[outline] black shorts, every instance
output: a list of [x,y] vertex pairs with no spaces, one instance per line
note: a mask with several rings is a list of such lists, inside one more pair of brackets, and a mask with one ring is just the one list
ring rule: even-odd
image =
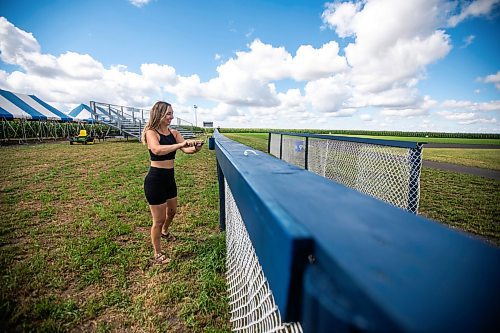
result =
[[162,168],[150,167],[149,171],[144,180],[144,189],[145,195],[147,200],[150,205],[157,205],[165,203],[169,199],[175,198],[177,195],[177,189],[175,180],[174,175],[174,168],[168,169]]

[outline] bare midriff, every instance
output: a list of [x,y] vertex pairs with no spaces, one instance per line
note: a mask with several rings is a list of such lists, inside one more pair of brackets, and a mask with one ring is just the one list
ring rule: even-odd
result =
[[164,161],[150,161],[152,167],[168,169],[170,169],[174,168],[174,160],[166,160]]

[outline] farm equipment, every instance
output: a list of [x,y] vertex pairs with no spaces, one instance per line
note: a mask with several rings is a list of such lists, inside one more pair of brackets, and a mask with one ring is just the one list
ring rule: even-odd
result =
[[88,136],[86,131],[85,129],[81,129],[79,134],[78,136],[70,138],[70,145],[77,144],[85,144],[83,145],[90,144],[94,144],[94,137]]

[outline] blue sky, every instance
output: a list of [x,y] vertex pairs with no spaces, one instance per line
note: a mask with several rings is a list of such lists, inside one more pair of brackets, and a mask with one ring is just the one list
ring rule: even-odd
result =
[[198,104],[198,121],[213,121],[217,127],[237,127],[355,129],[464,132],[500,132],[500,9],[499,0],[450,1],[436,0],[301,1],[145,1],[110,0],[104,1],[33,1],[0,1],[0,88],[22,93],[35,94],[64,111],[91,100],[147,108],[160,99],[172,102],[177,116],[194,123],[193,105]]

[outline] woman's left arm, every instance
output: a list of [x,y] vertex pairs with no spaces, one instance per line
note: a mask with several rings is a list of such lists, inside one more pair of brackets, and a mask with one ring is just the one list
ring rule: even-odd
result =
[[[193,140],[189,140],[188,139],[189,143],[186,147],[180,148],[184,153],[188,154],[192,154],[196,153],[200,151],[203,145],[203,141]],[[180,132],[176,130],[171,130],[178,144],[187,140],[185,140]]]

